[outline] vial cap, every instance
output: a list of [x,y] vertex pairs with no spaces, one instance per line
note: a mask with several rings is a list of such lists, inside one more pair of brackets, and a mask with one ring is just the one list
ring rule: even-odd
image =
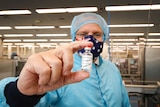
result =
[[87,46],[83,49],[91,49],[91,46]]

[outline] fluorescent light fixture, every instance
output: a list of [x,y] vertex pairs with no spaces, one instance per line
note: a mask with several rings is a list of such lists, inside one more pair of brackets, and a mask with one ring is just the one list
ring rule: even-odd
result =
[[69,39],[50,39],[50,41],[55,42],[71,42],[73,40]]
[[32,45],[24,45],[19,47],[24,48],[28,48],[30,49],[34,46],[35,47],[37,46]]
[[19,39],[4,39],[3,42],[21,42],[21,40]]
[[145,41],[160,41],[160,39],[145,39]]
[[108,27],[153,27],[155,25],[153,24],[124,24],[120,25],[108,25]]
[[69,43],[59,43],[59,46],[64,46],[68,44]]
[[111,40],[111,39],[109,40],[114,42],[115,41],[137,41],[137,39],[113,39]]
[[125,54],[126,51],[118,49],[114,50],[111,50],[111,52],[124,52]]
[[147,43],[147,45],[160,45],[160,43]]
[[152,46],[152,48],[160,48],[160,46]]
[[147,35],[152,36],[160,36],[160,33],[150,33]]
[[0,11],[0,15],[12,15],[25,14],[31,14],[31,11],[27,10],[2,10],[4,11]]
[[68,34],[36,34],[36,36],[68,36]]
[[36,9],[36,12],[40,14],[45,13],[65,13],[66,11],[66,9],[64,8],[60,8],[58,9]]
[[98,10],[97,7],[82,7],[78,8],[66,8],[67,12],[73,13],[78,12],[96,12]]
[[112,45],[134,45],[136,44],[130,43],[112,43]]
[[59,26],[59,28],[71,28],[71,26]]
[[9,26],[0,26],[0,30],[8,30],[13,29]]
[[134,5],[120,6],[109,6],[105,7],[105,10],[108,11],[129,11],[142,10],[159,10],[160,8],[160,4],[156,4],[152,5]]
[[4,37],[29,37],[33,36],[33,34],[4,34]]
[[36,12],[40,14],[45,13],[63,13],[70,12],[68,13],[82,12],[94,12],[98,11],[97,7],[79,7],[75,8],[64,8],[50,9],[36,9]]
[[143,33],[111,33],[108,35],[113,36],[143,36],[145,34]]
[[27,42],[45,42],[49,40],[45,39],[25,39],[22,41]]
[[47,48],[51,47],[55,48],[57,45],[57,43],[36,43],[37,46],[38,44],[41,48],[45,47],[49,47]]
[[139,48],[139,46],[130,46],[127,48]]
[[45,45],[39,45],[39,47],[44,48],[45,47],[50,48],[53,47],[51,48],[56,48],[56,45],[52,46],[54,45],[51,46],[47,44]]
[[1,38],[3,36],[1,35],[0,35]]
[[3,45],[13,45],[13,43],[3,43]]
[[160,10],[160,4],[153,4],[155,5],[150,5],[151,10]]
[[13,43],[16,45],[33,45],[35,44],[29,43]]
[[55,26],[15,26],[15,29],[51,29],[55,28]]
[[36,45],[57,45],[57,43],[36,43]]

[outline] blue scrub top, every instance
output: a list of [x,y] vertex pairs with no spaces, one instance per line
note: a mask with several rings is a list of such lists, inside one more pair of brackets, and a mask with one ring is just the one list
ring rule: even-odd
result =
[[[122,82],[121,76],[119,71],[115,65],[111,62],[103,59],[99,56],[99,65],[92,64],[92,71],[89,78],[82,81],[78,83],[67,85],[54,91],[49,92],[44,96],[42,97],[40,101],[35,107],[130,107],[130,104],[127,92]],[[73,72],[81,69],[81,58],[78,54],[74,54],[74,65],[72,70]],[[6,106],[7,104],[4,103],[5,98],[1,99],[0,100],[0,106],[2,103]],[[5,84],[7,84],[7,82],[15,80],[15,78],[11,78],[11,79],[6,80]],[[0,88],[1,86],[4,88],[4,84],[0,84]],[[1,92],[4,89],[0,89],[0,94],[3,95]]]

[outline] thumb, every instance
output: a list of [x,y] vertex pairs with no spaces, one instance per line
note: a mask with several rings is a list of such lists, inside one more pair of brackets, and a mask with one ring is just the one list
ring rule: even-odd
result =
[[84,71],[79,71],[75,72],[71,72],[70,75],[65,76],[64,83],[65,85],[68,84],[79,82],[89,77],[90,74],[88,72]]

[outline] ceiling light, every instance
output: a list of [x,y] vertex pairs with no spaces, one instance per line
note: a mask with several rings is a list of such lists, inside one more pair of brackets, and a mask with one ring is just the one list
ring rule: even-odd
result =
[[4,39],[3,42],[21,42],[21,40],[19,39]]
[[44,13],[65,13],[66,11],[66,9],[64,8],[60,8],[58,9],[36,9],[36,12],[41,14]]
[[48,48],[56,48],[57,46],[56,45],[52,46],[54,45],[51,46],[47,44],[45,45],[39,45],[39,47],[43,48],[47,47]]
[[3,43],[3,45],[13,45],[13,43]]
[[109,40],[114,42],[115,41],[137,41],[137,39],[111,39]]
[[52,47],[56,48],[57,47],[57,43],[36,43],[37,46],[38,44],[41,48],[45,47],[49,47],[47,48]]
[[49,40],[45,39],[25,39],[22,41],[27,42],[45,42]]
[[32,13],[28,10],[3,10],[5,11],[0,11],[0,15],[12,15],[25,14],[30,14]]
[[147,43],[147,45],[160,45],[160,43]]
[[68,36],[68,34],[36,34],[36,36]]
[[155,25],[153,24],[124,24],[120,25],[108,25],[108,27],[153,27]]
[[150,33],[147,35],[152,36],[160,36],[160,33]]
[[15,26],[15,29],[51,29],[55,28],[55,26]]
[[36,45],[57,45],[57,43],[46,43],[48,44],[44,43],[36,43]]
[[112,43],[112,45],[136,45],[133,43]]
[[97,7],[81,7],[77,8],[65,8],[51,9],[36,9],[36,12],[41,14],[44,13],[63,13],[70,12],[68,13],[81,12],[96,12],[98,10]]
[[145,41],[160,41],[160,39],[145,39]]
[[160,48],[160,46],[152,46],[152,48]]
[[79,8],[66,8],[66,11],[71,13],[78,12],[96,12],[98,10],[97,7],[83,7]]
[[125,6],[109,6],[105,7],[105,10],[108,11],[128,11],[141,10],[159,10],[160,9],[160,5],[158,4],[154,4],[156,5],[133,5],[127,6],[129,5]]
[[10,26],[0,26],[0,30],[7,30],[12,29]]
[[16,45],[34,45],[34,43],[13,43]]
[[113,36],[143,36],[145,34],[143,33],[111,33],[108,35]]
[[59,28],[71,28],[71,26],[59,26]]
[[60,42],[58,41],[65,42],[71,42],[73,40],[69,39],[50,39],[50,41],[55,42]]
[[64,46],[68,44],[69,43],[59,43],[59,46]]
[[4,34],[4,37],[29,37],[33,36],[33,34]]
[[0,35],[1,38],[3,36],[1,35]]
[[[24,46],[20,46],[20,48],[28,48],[30,49],[34,46],[32,45],[22,45]],[[36,47],[35,45],[34,47]]]
[[150,5],[152,11],[153,10],[159,10],[160,8],[160,4],[153,4],[155,5]]

